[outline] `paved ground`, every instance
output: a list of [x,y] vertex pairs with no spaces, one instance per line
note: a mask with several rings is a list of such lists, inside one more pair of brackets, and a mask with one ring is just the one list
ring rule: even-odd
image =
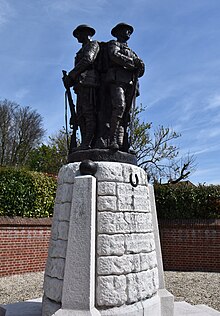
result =
[[[165,272],[166,288],[179,300],[183,300],[194,305],[199,304],[205,304],[219,311],[220,311],[220,273],[185,272]],[[0,304],[5,304],[19,302],[35,298],[41,297],[43,292],[43,271],[38,273],[33,273],[0,278]]]

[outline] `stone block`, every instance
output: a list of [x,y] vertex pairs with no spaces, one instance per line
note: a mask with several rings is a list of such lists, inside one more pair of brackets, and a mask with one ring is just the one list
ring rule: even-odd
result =
[[53,240],[57,240],[58,238],[58,226],[59,222],[60,221],[56,220],[57,219],[53,217],[53,219],[51,229],[51,237]]
[[149,191],[150,203],[151,207],[152,221],[154,229],[154,235],[155,245],[157,257],[157,263],[159,275],[159,287],[160,289],[164,289],[165,287],[164,275],[163,268],[163,264],[161,248],[160,241],[159,231],[158,224],[156,208],[154,192],[154,189],[152,185],[151,184],[147,187],[149,187]]
[[140,212],[149,212],[151,211],[150,207],[150,203],[149,198],[147,195],[140,196],[136,196],[135,194],[134,199],[134,210]]
[[98,211],[117,211],[117,200],[116,196],[98,196],[98,201],[97,205]]
[[66,259],[60,258],[51,258],[49,257],[47,261],[45,272],[45,274],[51,277],[52,277],[63,280],[64,276],[65,260]]
[[124,217],[123,213],[121,213],[115,212],[117,213],[109,212],[99,212],[98,215],[98,233],[109,234],[114,234],[130,232],[129,224],[128,223],[124,218]]
[[124,235],[112,235],[102,234],[97,236],[97,253],[101,256],[117,255],[121,255],[124,254],[125,249],[124,244]]
[[86,175],[77,177],[76,176],[73,188],[73,195],[69,228],[68,243],[67,248],[65,269],[63,287],[62,304],[62,308],[68,310],[82,310],[89,311],[91,307],[94,307],[95,285],[95,241],[96,237],[95,233],[96,219],[96,179],[92,176]]
[[4,308],[0,306],[0,316],[5,316],[6,314],[6,309],[4,309]]
[[64,258],[66,257],[67,241],[61,240],[51,240],[50,243],[48,256],[54,258]]
[[78,162],[74,163],[70,163],[66,165],[62,166],[62,167],[59,172],[58,177],[58,184],[69,183],[73,183],[74,181],[75,176],[76,176],[80,175],[79,166],[80,163],[76,163]]
[[68,240],[68,236],[69,222],[63,221],[61,221],[53,220],[51,232],[51,238],[54,240],[60,239],[64,240]]
[[119,182],[117,181],[121,182],[123,181],[122,168],[122,164],[113,162],[99,162],[98,165],[98,169],[95,176],[99,180],[97,181],[102,181]]
[[65,221],[59,221],[58,228],[58,239],[65,240],[67,241],[68,239],[68,233],[69,227],[69,223]]
[[128,212],[124,213],[124,219],[126,222],[129,228],[129,232],[152,232],[153,229],[152,224],[152,217],[150,213],[146,213],[130,212],[131,213]]
[[155,249],[154,237],[153,233],[148,233],[142,234],[144,233],[138,233],[140,234],[132,233],[134,234],[129,234],[125,235],[125,245],[126,253],[133,253],[146,252],[150,252]]
[[117,183],[117,194],[118,196],[123,195],[132,195],[132,194],[136,196],[147,196],[145,197],[149,198],[148,187],[145,185],[138,185],[137,187],[133,187],[130,183]]
[[140,267],[141,271],[146,270],[148,270],[156,267],[157,266],[157,262],[156,251],[153,251],[149,253],[141,253],[140,256]]
[[[165,289],[159,289],[158,291],[158,295],[160,299],[161,311],[161,316],[174,316],[174,296]],[[189,314],[187,310],[184,310],[184,314],[186,315]],[[199,315],[200,314],[196,312],[195,314]],[[207,315],[209,315],[210,314],[208,312]],[[211,316],[211,313],[210,315]]]
[[97,273],[100,275],[118,275],[125,274],[133,272],[137,272],[140,271],[140,259],[139,255],[124,255],[122,256],[113,256],[99,257],[97,261]]
[[143,300],[151,296],[156,293],[157,290],[156,285],[157,280],[154,280],[156,277],[154,270],[147,270],[149,271],[144,271],[137,273],[133,273],[129,274],[126,276],[127,280],[127,293],[128,297],[127,301],[128,303],[132,303],[136,302],[140,300]]
[[54,212],[53,219],[55,219],[61,221],[69,221],[70,215],[71,204],[69,201],[68,203],[56,204],[55,204],[54,208]]
[[119,195],[118,198],[118,211],[122,212],[127,211],[134,211],[134,196],[128,195]]
[[126,277],[122,275],[120,276],[101,276],[97,277],[97,305],[100,306],[119,306],[123,305],[126,301],[127,300],[126,287]]
[[135,173],[137,176],[139,181],[139,185],[147,185],[148,183],[147,177],[147,173],[141,168],[140,167],[129,164],[123,164],[123,174],[124,182],[129,183],[130,183],[130,175],[132,174],[133,179],[135,180]]
[[66,183],[58,185],[56,193],[56,196],[55,203],[60,203],[71,202],[72,198],[73,189],[73,185],[68,183]]
[[60,303],[62,298],[63,280],[58,279],[56,278],[52,278],[46,275],[44,281],[44,294],[45,294],[47,298],[58,303]]
[[55,312],[61,308],[61,303],[57,303],[57,302],[51,300],[44,295],[42,303],[42,315],[45,316],[50,316],[54,314]]
[[114,182],[98,182],[98,195],[102,195],[100,196],[107,195],[116,195],[116,183]]

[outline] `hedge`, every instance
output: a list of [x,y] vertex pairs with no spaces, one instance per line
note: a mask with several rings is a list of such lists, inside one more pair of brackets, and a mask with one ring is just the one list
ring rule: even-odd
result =
[[[54,178],[42,173],[18,169],[0,167],[0,216],[42,217],[48,217],[52,216],[57,184]],[[196,186],[183,184],[180,183],[175,185],[154,185],[158,219],[213,219],[220,218],[220,185],[211,185],[207,186],[203,185]]]
[[33,217],[48,217],[53,215],[54,200],[57,186],[56,179],[53,178],[41,173],[18,169],[8,168],[0,167],[0,216],[10,216]]
[[172,184],[168,185],[155,185],[155,195],[157,210],[158,218],[161,219],[213,219],[220,218],[220,185],[208,185],[210,186],[202,185],[195,186],[193,185],[185,185],[180,183],[175,185]]

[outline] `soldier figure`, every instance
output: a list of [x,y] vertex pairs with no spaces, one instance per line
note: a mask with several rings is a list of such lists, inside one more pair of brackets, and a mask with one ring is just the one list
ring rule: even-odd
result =
[[99,85],[99,80],[95,65],[96,58],[98,54],[99,50],[99,45],[97,41],[91,40],[91,37],[95,34],[95,30],[91,27],[87,25],[79,25],[73,32],[73,36],[76,37],[79,43],[82,43],[82,47],[77,53],[75,59],[74,68],[70,71],[68,75],[64,80],[64,84],[67,89],[73,86],[75,92],[77,96],[77,102],[76,106],[77,116],[77,122],[80,128],[81,136],[82,140],[79,149],[87,149],[91,148],[91,144],[93,140],[95,132],[96,126],[96,89]]
[[137,85],[138,77],[141,77],[144,73],[144,64],[142,60],[128,47],[127,42],[133,32],[133,26],[123,23],[119,23],[111,30],[111,34],[117,39],[108,42],[108,51],[109,61],[108,70],[106,76],[106,80],[109,86],[112,111],[110,125],[110,144],[109,148],[115,150],[121,149],[127,151],[129,146],[127,143],[125,146],[125,134],[129,120],[128,118],[133,98],[135,98],[137,91]]

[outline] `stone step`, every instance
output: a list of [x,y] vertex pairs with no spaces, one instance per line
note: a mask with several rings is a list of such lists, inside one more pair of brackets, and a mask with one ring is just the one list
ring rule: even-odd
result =
[[200,305],[195,305],[195,307],[201,309],[203,311],[205,311],[211,315],[209,316],[220,316],[220,311],[218,311],[204,304],[198,304]]
[[174,316],[220,316],[220,313],[217,311],[205,305],[194,305],[194,306],[184,301],[185,302],[175,302],[174,305]]
[[[11,304],[10,304],[3,306],[7,311],[5,316],[41,316],[41,299],[35,299],[33,300]],[[174,316],[220,316],[220,312],[217,311],[203,304],[194,306],[189,304],[184,301],[182,302],[175,302],[174,305]]]

